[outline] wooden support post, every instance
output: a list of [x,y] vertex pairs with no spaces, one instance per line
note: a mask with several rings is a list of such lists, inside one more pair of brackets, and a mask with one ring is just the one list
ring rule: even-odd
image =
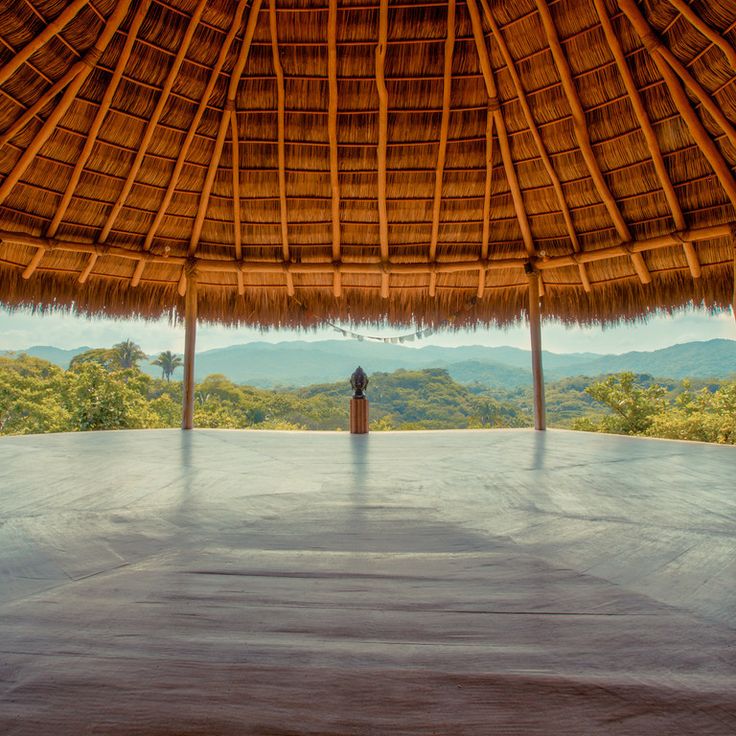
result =
[[195,274],[189,273],[187,280],[187,287],[185,297],[185,342],[183,388],[182,430],[189,430],[193,428],[194,403],[194,371],[197,315],[197,280]]
[[539,296],[539,273],[530,266],[527,270],[529,285],[529,320],[531,340],[532,364],[534,391],[534,428],[541,431],[546,429],[546,415],[544,391],[544,382],[541,349],[541,326]]

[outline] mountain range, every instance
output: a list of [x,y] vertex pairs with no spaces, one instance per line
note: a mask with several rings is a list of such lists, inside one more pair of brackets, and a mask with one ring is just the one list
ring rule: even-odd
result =
[[[283,386],[300,386],[346,380],[359,363],[369,373],[444,367],[456,381],[463,383],[477,382],[492,387],[513,388],[531,383],[529,351],[506,346],[500,347],[471,346],[410,348],[397,344],[363,341],[325,340],[312,342],[296,341],[276,343],[254,342],[200,352],[196,357],[196,380],[215,373],[223,374],[235,382],[264,387]],[[707,341],[677,344],[660,350],[627,352],[622,354],[572,353],[561,354],[543,351],[545,375],[549,380],[581,375],[591,377],[623,371],[649,374],[659,378],[725,378],[736,374],[736,340],[716,339]],[[86,347],[64,350],[51,346],[35,346],[23,351],[0,351],[0,354],[26,353],[66,368],[73,356],[90,349]],[[141,369],[157,377],[161,371],[155,366],[141,363]],[[173,378],[180,378],[180,369]]]

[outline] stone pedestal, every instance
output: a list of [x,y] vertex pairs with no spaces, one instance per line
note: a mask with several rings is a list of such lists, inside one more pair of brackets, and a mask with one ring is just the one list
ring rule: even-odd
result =
[[350,402],[350,432],[354,434],[366,434],[369,430],[369,403],[367,399],[357,399],[353,398]]

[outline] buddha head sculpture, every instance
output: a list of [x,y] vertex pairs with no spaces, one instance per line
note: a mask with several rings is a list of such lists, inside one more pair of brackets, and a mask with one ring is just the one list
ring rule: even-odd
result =
[[354,392],[353,398],[358,399],[364,399],[365,395],[364,393],[368,385],[369,381],[368,377],[362,367],[358,366],[351,376],[350,381],[351,387],[353,388]]

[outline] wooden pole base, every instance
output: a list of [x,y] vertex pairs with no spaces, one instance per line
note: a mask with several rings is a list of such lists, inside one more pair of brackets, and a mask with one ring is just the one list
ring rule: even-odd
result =
[[531,339],[532,368],[534,392],[534,424],[536,430],[544,431],[546,427],[546,413],[544,384],[542,360],[540,300],[539,291],[540,282],[538,273],[533,271],[528,274],[529,284],[529,320]]
[[352,398],[350,402],[350,433],[355,434],[365,434],[369,432],[369,403],[367,399],[356,399]]

